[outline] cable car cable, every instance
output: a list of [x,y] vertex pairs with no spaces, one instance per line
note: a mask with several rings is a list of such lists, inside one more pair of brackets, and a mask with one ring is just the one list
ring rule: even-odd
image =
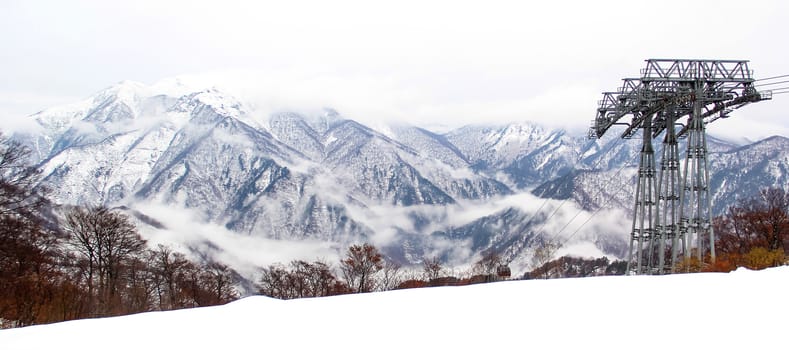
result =
[[752,86],[756,87],[761,87],[771,85],[781,84],[785,83],[789,83],[789,80],[785,80],[785,81],[772,82],[763,84],[758,84]]
[[780,78],[789,77],[789,74],[784,74],[786,75],[781,75],[772,77],[757,79],[753,81],[759,81],[770,80]]
[[[632,166],[636,158],[637,158],[641,155],[635,153],[634,158],[626,162],[622,165],[613,176],[609,177],[608,181],[601,187],[598,196],[602,194],[614,180],[616,180],[621,172],[627,167]],[[604,201],[590,216],[587,220],[583,223],[562,243],[558,246],[561,247],[567,243],[579,232],[581,228],[593,218],[595,214],[604,208],[607,201]],[[573,221],[583,212],[587,210],[580,209],[559,231],[557,235],[561,234],[570,224]],[[619,186],[617,193],[622,191],[626,186]]]
[[[545,226],[550,220],[561,208],[566,202],[570,200],[571,196],[563,200],[554,210],[541,224],[538,230],[532,232],[539,232],[543,230]],[[630,164],[630,162],[626,162],[616,173],[617,175],[626,166]],[[603,158],[604,157],[599,157],[593,169],[597,168],[596,167]],[[616,145],[615,143],[614,148],[620,142],[622,142],[623,138],[617,138]],[[580,214],[580,210],[576,215],[576,217]],[[569,221],[565,226],[569,225]],[[560,244],[559,247],[560,247],[564,244]],[[612,181],[610,178],[608,182]],[[563,229],[558,232],[561,233]],[[635,156],[639,156],[636,153]],[[604,185],[603,189],[606,186]],[[569,220],[572,221],[573,219]]]

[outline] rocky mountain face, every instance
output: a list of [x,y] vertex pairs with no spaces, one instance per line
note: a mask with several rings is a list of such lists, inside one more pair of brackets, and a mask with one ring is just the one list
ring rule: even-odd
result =
[[[213,89],[197,90],[178,85],[144,85],[125,81],[80,103],[46,110],[32,116],[41,130],[13,136],[30,147],[44,174],[42,185],[49,187],[58,203],[136,207],[135,203],[154,202],[198,212],[204,222],[221,225],[239,234],[281,240],[335,242],[338,247],[351,242],[372,241],[403,263],[417,263],[425,256],[441,256],[449,263],[468,263],[482,253],[494,251],[526,269],[534,249],[549,240],[560,240],[562,245],[589,244],[608,256],[623,256],[627,225],[608,225],[593,217],[571,235],[563,231],[581,210],[602,207],[630,210],[639,142],[610,137],[596,141],[527,123],[493,126],[466,126],[441,135],[407,124],[375,129],[345,118],[331,109],[316,113],[283,112],[262,116],[231,96]],[[715,208],[718,213],[738,197],[747,196],[765,186],[788,186],[789,139],[776,137],[741,147],[710,139],[710,161]],[[545,199],[528,195],[531,190]]]
[[[760,190],[769,187],[779,187],[789,189],[787,162],[789,155],[789,139],[781,136],[775,136],[747,145],[739,146],[708,136],[708,155],[713,216],[724,215],[727,209],[741,199],[747,199],[757,196]],[[564,176],[547,181],[536,187],[533,191],[536,195],[558,199],[570,199],[581,204],[586,210],[595,210],[601,207],[616,207],[632,210],[633,193],[636,189],[637,165],[640,140],[625,140],[632,146],[616,146],[620,149],[612,153],[622,153],[624,163],[618,165],[612,162],[610,166],[595,168],[579,167]],[[680,140],[680,165],[684,168],[684,140]],[[654,146],[656,151],[656,164],[660,162],[661,142],[656,142]]]

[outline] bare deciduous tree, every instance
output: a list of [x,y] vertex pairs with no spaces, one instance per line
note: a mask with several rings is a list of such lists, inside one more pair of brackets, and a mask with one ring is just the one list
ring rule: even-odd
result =
[[121,286],[121,275],[126,263],[141,253],[145,250],[145,241],[140,237],[135,228],[126,215],[114,212],[104,207],[93,207],[87,208],[75,207],[66,216],[63,228],[68,235],[68,244],[85,263],[84,277],[88,290],[88,294],[95,297],[98,303],[96,311],[100,314],[106,314],[111,310],[110,306],[119,296],[118,292]]
[[472,268],[472,273],[476,275],[488,275],[497,273],[497,268],[503,264],[503,259],[502,261],[501,256],[495,253],[491,252],[483,255],[479,261],[475,262]]
[[157,306],[158,310],[167,310],[183,308],[188,305],[182,281],[187,272],[195,269],[194,264],[187,260],[183,254],[174,251],[169,247],[159,244],[156,249],[149,252],[149,263],[152,270],[152,279]]
[[39,172],[28,163],[29,150],[17,142],[8,139],[0,133],[0,319],[14,320],[18,326],[33,324],[39,316],[44,299],[51,294],[52,282],[56,274],[53,260],[56,249],[54,235],[43,227],[40,212],[46,202],[42,194],[43,188],[34,186],[39,178]]
[[[540,246],[534,249],[534,254],[532,260],[533,265],[534,269],[538,269],[546,264],[555,258],[556,253],[560,247],[560,243],[553,241],[546,241]],[[543,278],[548,279],[550,276],[550,269],[544,269],[544,273]]]
[[423,268],[424,280],[429,281],[434,280],[440,277],[443,270],[442,263],[438,257],[433,257],[431,258],[427,258],[423,259]]
[[389,260],[385,260],[382,269],[381,269],[376,290],[382,291],[393,290],[397,288],[403,281],[403,274],[402,267],[398,264],[394,262]]
[[346,258],[341,261],[340,268],[347,284],[350,289],[358,293],[369,292],[374,288],[374,275],[383,268],[383,257],[375,247],[366,243],[362,245],[351,245],[346,253]]
[[30,150],[17,142],[9,139],[0,132],[0,215],[12,215],[28,217],[36,213],[47,201],[42,194],[47,191],[40,186],[36,186],[41,172],[29,164]]
[[307,297],[320,297],[347,293],[348,289],[335,277],[329,264],[318,260],[312,263],[301,260],[294,260],[289,264],[290,270],[281,264],[274,264],[262,269],[262,274],[258,284],[258,289],[261,294],[280,299],[289,299]]
[[219,305],[227,303],[238,298],[238,293],[235,289],[234,283],[237,279],[236,272],[226,265],[216,262],[209,262],[203,266],[203,272],[201,278],[206,294],[204,299],[199,302],[200,306]]
[[289,299],[293,298],[289,292],[289,271],[281,264],[273,264],[268,267],[261,270],[262,274],[258,284],[258,289],[260,294],[281,299]]
[[762,247],[771,251],[778,250],[786,251],[789,247],[789,194],[781,188],[768,188],[760,191],[759,196],[739,201],[737,205],[730,207],[726,217],[716,218],[714,223],[718,234],[717,246],[721,253],[742,255],[746,254],[755,247]]

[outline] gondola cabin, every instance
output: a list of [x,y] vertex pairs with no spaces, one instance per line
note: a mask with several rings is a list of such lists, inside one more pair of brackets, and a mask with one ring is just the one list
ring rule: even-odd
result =
[[497,276],[501,279],[507,279],[511,277],[511,272],[510,268],[506,265],[499,265],[496,270]]

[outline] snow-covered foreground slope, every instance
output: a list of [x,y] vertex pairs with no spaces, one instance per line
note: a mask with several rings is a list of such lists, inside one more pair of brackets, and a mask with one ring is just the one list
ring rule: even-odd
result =
[[781,348],[789,304],[783,301],[789,283],[789,266],[756,272],[742,269],[728,274],[712,273],[651,277],[647,276],[517,281],[459,287],[441,287],[323,298],[283,301],[253,296],[221,307],[150,313],[114,318],[86,320],[0,331],[0,348],[5,349],[219,349],[261,348],[280,349],[401,349],[405,348],[440,349],[510,349],[533,348],[569,349],[664,349],[669,348],[740,349]]

